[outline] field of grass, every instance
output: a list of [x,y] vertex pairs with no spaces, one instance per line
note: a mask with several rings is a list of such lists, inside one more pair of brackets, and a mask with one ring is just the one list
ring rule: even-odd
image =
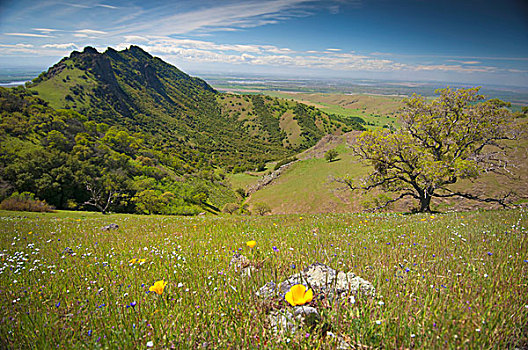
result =
[[[0,240],[0,340],[2,348],[26,349],[69,348],[306,348],[335,348],[335,339],[322,336],[320,329],[303,329],[296,334],[274,335],[265,320],[268,308],[290,308],[284,300],[264,301],[255,296],[255,291],[268,281],[280,281],[317,260],[341,271],[351,271],[372,282],[377,290],[375,299],[358,295],[354,304],[326,305],[316,295],[312,304],[320,310],[324,322],[356,348],[459,348],[470,349],[523,347],[528,344],[528,300],[526,296],[528,276],[528,219],[523,209],[504,211],[450,213],[438,215],[360,214],[201,217],[189,218],[154,216],[112,215],[66,212],[46,214],[0,212],[3,230]],[[240,276],[228,266],[235,251],[245,254],[259,269],[249,277]],[[148,290],[159,279],[168,282],[161,295]],[[102,231],[101,227],[109,223],[119,224],[119,230]],[[244,243],[253,239],[258,243],[252,250]]]
[[332,181],[331,176],[337,177],[349,175],[355,177],[363,176],[369,168],[358,163],[347,147],[341,143],[335,148],[339,153],[338,160],[331,162],[326,161],[323,156],[302,160],[294,164],[281,175],[275,182],[251,195],[250,203],[264,202],[272,207],[274,213],[314,213],[358,211],[357,202],[351,199],[352,193],[348,190],[339,190],[344,186]]

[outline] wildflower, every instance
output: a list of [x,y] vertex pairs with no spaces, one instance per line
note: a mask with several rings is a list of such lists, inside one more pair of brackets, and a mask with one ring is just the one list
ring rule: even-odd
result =
[[132,307],[135,307],[137,305],[136,301],[134,301],[130,303],[131,308]]
[[55,306],[58,308],[60,305],[60,300]]
[[303,305],[308,302],[312,301],[313,297],[313,293],[312,289],[306,290],[305,286],[301,284],[298,284],[291,287],[289,292],[287,292],[285,296],[285,300],[289,302],[292,306],[299,305]]
[[164,288],[167,283],[162,280],[154,283],[154,285],[149,288],[149,291],[151,291],[155,292],[160,295],[163,293]]
[[276,246],[273,246],[272,249],[276,252],[280,251],[279,250]]
[[374,322],[378,325],[382,324],[381,323],[381,320],[377,320]]
[[246,242],[246,245],[251,248],[252,248],[256,245],[256,241],[253,240],[251,241]]
[[135,264],[137,261],[138,260],[134,258],[134,259],[129,260],[130,265],[131,264]]
[[153,347],[154,345],[154,343],[152,341],[148,341],[150,342],[147,342],[146,346],[149,347]]

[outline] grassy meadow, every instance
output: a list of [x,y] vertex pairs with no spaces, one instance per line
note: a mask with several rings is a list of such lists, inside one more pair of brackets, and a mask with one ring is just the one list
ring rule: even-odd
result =
[[[372,282],[377,290],[377,297],[357,296],[355,304],[327,305],[315,297],[312,304],[321,311],[324,324],[357,348],[469,348],[473,349],[522,347],[528,344],[528,221],[525,209],[436,214],[331,214],[305,215],[188,217],[112,215],[74,212],[42,213],[0,212],[2,231],[0,239],[0,347],[17,349],[78,348],[219,348],[286,348],[325,349],[337,346],[333,338],[322,336],[320,329],[303,329],[296,334],[274,335],[267,325],[266,316],[268,310],[291,307],[283,300],[261,301],[254,292],[268,281],[280,281],[318,260],[340,271],[351,271]],[[234,252],[242,252],[259,269],[249,277],[241,276],[228,266]],[[148,290],[159,279],[168,282],[161,295]],[[119,230],[102,231],[101,227],[110,223],[119,224]],[[250,239],[258,243],[252,250],[245,245]]]

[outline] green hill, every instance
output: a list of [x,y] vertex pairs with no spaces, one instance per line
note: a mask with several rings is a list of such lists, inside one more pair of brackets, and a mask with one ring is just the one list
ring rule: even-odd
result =
[[313,107],[291,101],[259,95],[220,94],[201,79],[192,77],[136,46],[121,51],[109,48],[104,54],[88,47],[63,59],[24,88],[0,89],[0,201],[15,193],[28,192],[60,209],[97,209],[105,211],[175,214],[195,214],[205,211],[217,213],[226,203],[237,201],[236,193],[224,181],[226,173],[262,168],[266,163],[286,158],[312,146],[326,134],[346,132],[351,129],[362,129],[360,121],[342,122]]
[[[315,146],[297,155],[299,161],[294,163],[272,182],[250,195],[246,202],[251,209],[256,203],[265,203],[270,206],[273,214],[302,214],[358,212],[374,207],[384,194],[376,189],[367,193],[352,192],[342,184],[333,181],[334,178],[348,176],[355,178],[368,174],[369,168],[354,156],[351,147],[354,143],[357,132],[351,132],[341,136],[326,136]],[[514,192],[513,199],[518,203],[525,201],[528,196],[526,185],[528,181],[528,166],[524,160],[528,150],[528,138],[524,137],[517,141],[509,143],[508,157],[514,165],[508,175],[484,174],[477,181],[462,180],[456,184],[456,189],[465,189],[472,193],[489,196],[497,195],[506,188]],[[463,199],[435,200],[433,207],[437,210],[468,210],[497,208],[496,205]],[[248,190],[257,184],[265,173],[251,174],[241,174],[229,175],[228,178],[234,188],[238,187]],[[401,202],[387,210],[407,211],[417,204],[409,200]],[[330,149],[338,150],[339,155],[336,161],[329,162],[324,159],[324,153]]]
[[324,134],[344,128],[353,129],[362,128],[358,123],[348,126],[311,107],[278,99],[259,96],[243,96],[219,94],[203,80],[189,76],[173,66],[149,54],[135,45],[120,52],[110,48],[102,54],[87,46],[83,52],[74,52],[42,74],[29,86],[29,90],[36,93],[53,107],[75,110],[93,121],[124,127],[135,132],[145,132],[166,145],[181,144],[207,154],[210,160],[227,168],[250,169],[264,162],[285,157],[315,144]]

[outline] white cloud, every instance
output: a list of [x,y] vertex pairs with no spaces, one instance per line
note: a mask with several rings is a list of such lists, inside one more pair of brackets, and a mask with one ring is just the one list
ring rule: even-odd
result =
[[0,44],[0,54],[8,55],[15,54],[19,54],[23,53],[30,54],[38,54],[38,51],[33,48],[33,45],[27,44],[12,44],[14,45],[6,44]]
[[65,49],[69,49],[73,50],[78,49],[78,46],[73,43],[65,43],[63,44],[46,44],[41,47],[44,48],[48,48]]
[[177,4],[169,5],[164,14],[155,21],[145,21],[141,26],[136,23],[127,25],[118,30],[118,33],[140,32],[147,32],[152,35],[157,34],[170,35],[204,31],[208,32],[220,30],[235,30],[239,28],[249,28],[271,24],[294,17],[305,16],[311,14],[304,9],[315,0],[270,0],[266,1],[254,0],[248,0],[241,2],[211,2],[211,6],[204,7],[199,9],[185,12],[179,11],[175,15],[171,8]]
[[341,51],[341,49],[335,48],[327,48],[326,51],[330,51],[337,52]]
[[20,43],[18,44],[11,44],[13,45],[7,44],[0,44],[0,47],[11,48],[31,48],[35,46],[31,44],[24,44]]
[[33,30],[45,33],[49,33],[58,31],[60,31],[56,29],[44,28],[32,28],[32,30]]
[[454,65],[439,64],[435,65],[419,65],[413,68],[417,71],[440,71],[449,72],[468,73],[472,73],[476,72],[485,73],[495,72],[497,69],[496,67],[480,66],[476,66],[466,67],[459,65]]
[[[145,50],[153,54],[179,61],[183,60],[195,63],[200,62],[211,62],[235,64],[240,64],[318,68],[346,71],[352,70],[363,71],[397,71],[410,68],[403,64],[384,59],[380,59],[370,56],[346,53],[326,51],[324,52],[312,51],[308,53],[297,52],[288,48],[281,48],[270,45],[222,44],[206,41],[190,39],[155,38],[142,45]],[[117,47],[122,49],[127,47],[132,43],[122,43]]]
[[97,30],[87,29],[83,29],[81,30],[77,30],[74,32],[78,33],[92,35],[100,35],[109,34],[106,32]]
[[110,5],[104,4],[98,4],[94,6],[100,7],[112,9],[118,9],[118,7]]
[[126,42],[147,42],[150,40],[147,38],[142,36],[134,35],[128,35],[123,37]]
[[453,60],[447,60],[447,62],[462,63],[460,64],[471,65],[480,64],[483,62],[479,61],[469,61]]
[[88,38],[88,36],[89,35],[76,33],[72,35],[75,37],[82,38]]
[[54,36],[42,34],[24,33],[3,33],[4,35],[15,36],[32,37],[52,37]]

